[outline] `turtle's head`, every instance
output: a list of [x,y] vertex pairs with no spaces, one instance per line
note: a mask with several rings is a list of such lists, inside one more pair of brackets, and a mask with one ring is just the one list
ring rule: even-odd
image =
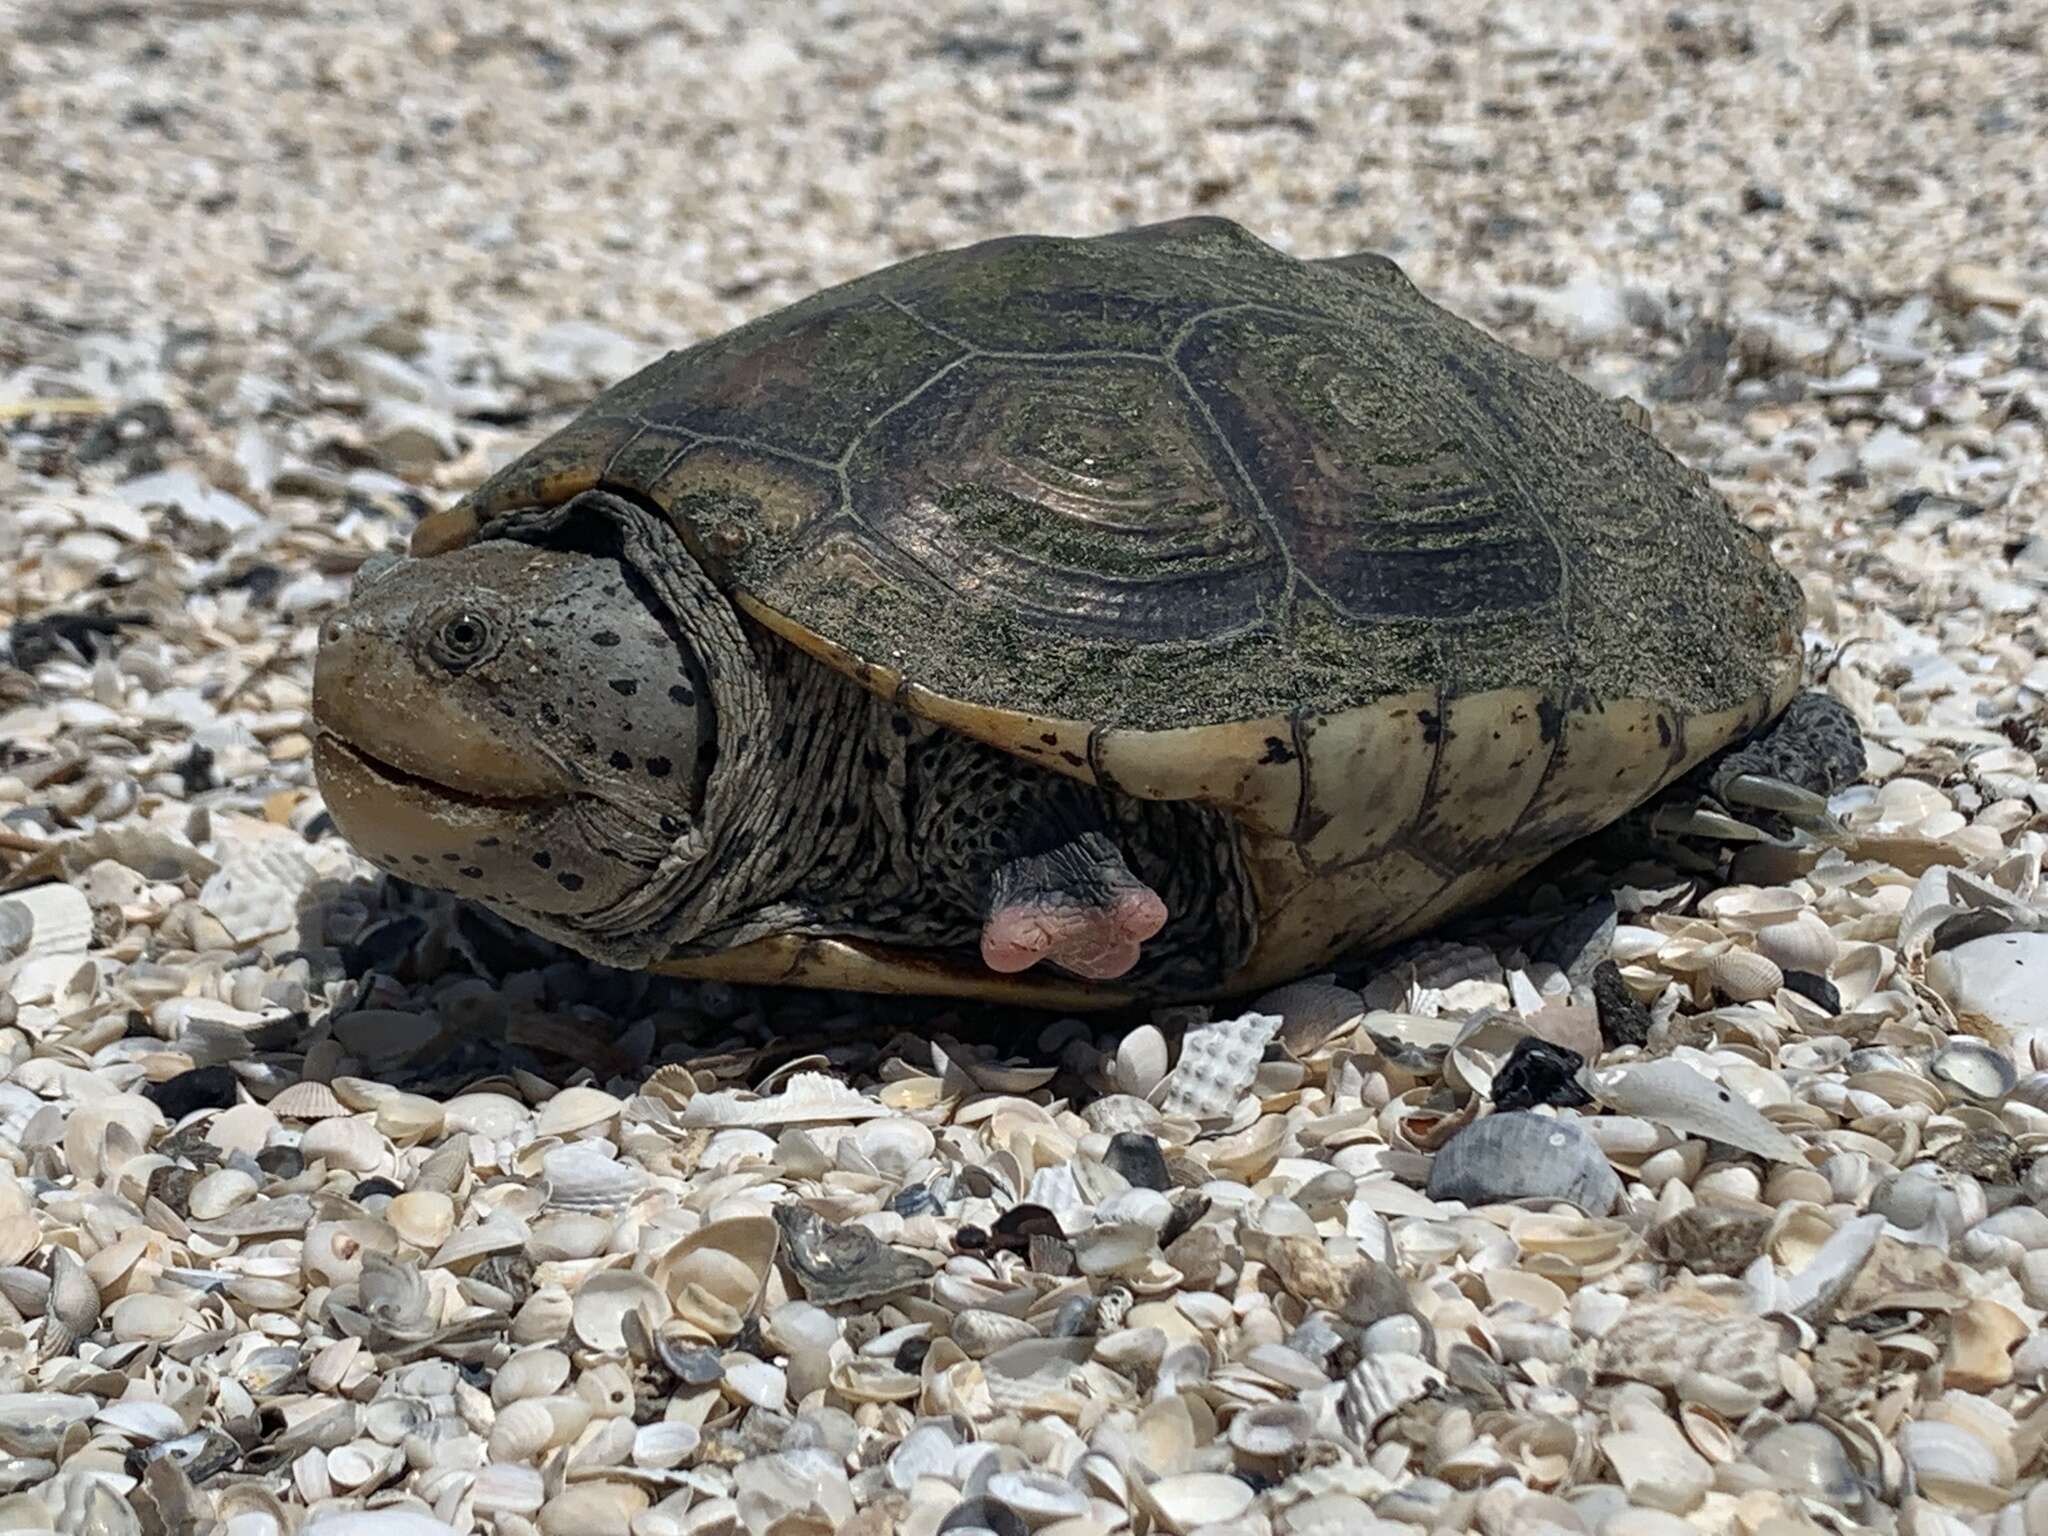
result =
[[478,900],[509,917],[568,917],[604,911],[635,889],[670,850],[698,804],[713,732],[702,668],[657,600],[624,562],[607,555],[492,539],[428,558],[399,560],[359,577],[349,602],[321,631],[314,690],[318,781],[337,827],[366,858],[394,875]]

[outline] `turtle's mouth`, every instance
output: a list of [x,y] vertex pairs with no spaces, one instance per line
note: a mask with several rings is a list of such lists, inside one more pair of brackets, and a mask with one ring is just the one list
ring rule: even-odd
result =
[[498,794],[457,787],[449,782],[408,770],[367,751],[331,730],[320,730],[315,741],[316,771],[324,782],[356,781],[350,787],[358,793],[365,778],[387,789],[395,798],[415,804],[443,804],[502,815],[519,815],[554,809],[560,801],[554,796]]

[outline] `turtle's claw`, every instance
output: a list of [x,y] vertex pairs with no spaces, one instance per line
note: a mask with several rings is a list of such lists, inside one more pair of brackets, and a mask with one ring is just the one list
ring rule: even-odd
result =
[[1733,807],[1748,807],[1774,813],[1796,828],[1827,842],[1838,843],[1847,841],[1847,831],[1829,808],[1827,800],[1821,795],[1797,785],[1756,773],[1743,773],[1732,777],[1721,786],[1722,797]]

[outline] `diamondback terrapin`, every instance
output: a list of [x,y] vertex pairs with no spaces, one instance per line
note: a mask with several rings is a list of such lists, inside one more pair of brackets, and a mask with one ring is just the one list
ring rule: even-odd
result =
[[315,680],[319,778],[338,828],[380,868],[466,897],[604,963],[707,977],[1086,1004],[1239,995],[1436,925],[1683,779],[1695,824],[1735,836],[1826,823],[1824,795],[1862,766],[1847,712],[1803,685],[1801,591],[1711,489],[1610,401],[1432,304],[1384,257],[1295,260],[1222,218],[1193,218],[1091,238],[1008,237],[909,259],[667,356],[602,393],[578,417],[415,530],[410,556],[365,573],[322,637]]

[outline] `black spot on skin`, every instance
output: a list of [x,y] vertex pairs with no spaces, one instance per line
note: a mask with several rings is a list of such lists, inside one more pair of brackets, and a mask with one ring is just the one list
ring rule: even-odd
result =
[[1541,740],[1547,743],[1555,743],[1560,739],[1564,720],[1564,710],[1552,699],[1545,697],[1537,705]]
[[417,853],[410,856],[411,862],[417,865],[426,865],[430,863],[429,859],[426,855]]
[[1424,710],[1417,713],[1417,717],[1423,728],[1423,740],[1426,745],[1435,746],[1443,739],[1442,715],[1432,711]]
[[556,876],[557,884],[567,891],[574,892],[580,890],[584,883],[583,878],[579,875],[572,872],[564,872]]
[[631,697],[636,694],[638,685],[636,681],[630,678],[609,680],[608,685],[613,691],[623,697]]
[[632,768],[632,758],[622,750],[614,750],[609,756],[608,761],[613,768],[623,771]]
[[612,648],[621,644],[621,637],[615,632],[607,630],[598,632],[592,636],[593,643],[604,648]]
[[460,863],[460,858],[459,854],[452,852],[444,852],[441,856],[442,861],[448,863]]
[[1086,761],[1084,757],[1071,751],[1061,750],[1060,757],[1074,767],[1082,766]]
[[495,848],[500,846],[500,839],[494,835],[480,838],[477,845],[480,848]]
[[671,773],[673,765],[671,760],[664,756],[656,756],[648,759],[646,765],[649,775],[656,778],[665,778]]
[[696,700],[694,692],[685,685],[671,685],[667,691],[669,699],[680,706],[687,707],[694,706]]
[[483,872],[478,866],[465,866],[458,872],[465,878],[474,880],[482,878]]
[[1058,738],[1056,733],[1043,733],[1039,739],[1044,744],[1048,746],[1058,746]]
[[1266,750],[1259,761],[1264,764],[1281,765],[1295,760],[1297,755],[1287,744],[1277,737],[1267,737],[1265,745]]
[[540,851],[532,854],[532,862],[538,869],[545,870],[551,868],[553,862],[551,854],[545,851]]
[[906,716],[896,715],[890,718],[890,724],[893,731],[898,737],[906,738],[912,733],[912,726],[910,721]]

